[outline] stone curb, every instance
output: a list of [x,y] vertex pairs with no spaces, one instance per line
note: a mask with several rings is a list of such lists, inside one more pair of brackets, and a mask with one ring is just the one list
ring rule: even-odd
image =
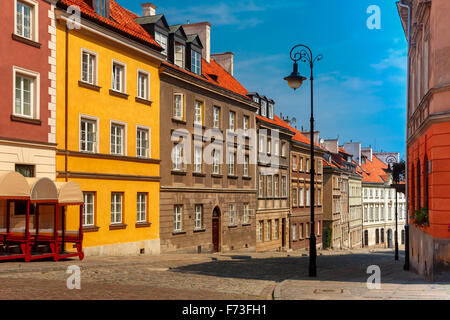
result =
[[281,282],[276,285],[273,292],[273,300],[282,300],[281,292],[281,288],[283,284],[286,280],[285,280]]

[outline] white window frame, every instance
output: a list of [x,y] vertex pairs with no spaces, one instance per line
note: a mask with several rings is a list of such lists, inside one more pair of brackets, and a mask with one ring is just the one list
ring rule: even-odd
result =
[[[151,158],[151,128],[149,127],[138,125],[136,127],[136,157],[143,158]],[[139,154],[139,150],[138,143],[139,139],[138,138],[138,132],[141,131],[145,131],[147,135],[147,144],[145,148],[145,154],[143,155]]]
[[236,205],[234,203],[230,203],[229,206],[229,225],[231,226],[235,226],[236,224]]
[[261,199],[264,195],[264,177],[260,172],[259,177],[258,194]]
[[[31,40],[35,42],[39,42],[39,2],[35,0],[14,0],[14,34],[23,38]],[[17,18],[17,4],[18,2],[22,2],[22,3],[31,7],[30,20],[31,18],[30,27],[30,38],[25,37],[17,32],[18,23]]]
[[297,206],[297,202],[298,196],[297,189],[295,186],[292,190],[292,204],[295,208]]
[[244,203],[243,206],[243,224],[248,224],[249,222],[249,205],[248,203]]
[[243,129],[244,135],[248,135],[249,123],[249,117],[246,115],[244,115],[243,118]]
[[[114,120],[110,120],[110,132],[109,136],[110,148],[110,154],[114,155],[125,156],[127,155],[127,125],[126,123]],[[112,127],[115,126],[121,126],[123,130],[122,143],[122,153],[118,153],[114,152],[113,153],[111,140],[112,138]]]
[[[147,222],[147,205],[148,193],[142,192],[138,192],[137,195],[137,222],[140,223]],[[141,198],[143,195],[144,197],[143,202]],[[142,207],[143,204],[143,209]]]
[[[161,51],[161,55],[162,54],[167,56],[168,40],[168,37],[156,31],[155,32],[155,41],[165,50]],[[161,39],[165,39],[165,41],[161,41]]]
[[275,118],[274,117],[274,104],[272,103],[268,103],[268,117],[271,119]]
[[203,121],[204,117],[203,113],[204,107],[204,102],[199,100],[195,100],[194,103],[194,124],[197,125],[203,126]]
[[258,223],[258,242],[264,242],[264,222],[263,220],[259,220]]
[[234,151],[228,153],[228,166],[229,170],[228,171],[228,175],[233,176],[235,176],[236,172],[235,167],[235,157],[236,155]]
[[266,117],[267,115],[267,102],[265,100],[261,100],[261,116]]
[[[150,93],[151,87],[150,80],[151,82],[150,76],[151,76],[150,72],[141,69],[137,69],[137,90],[136,94],[138,98],[145,100],[150,101]],[[147,84],[145,87],[145,92],[144,96],[140,95],[141,86],[140,79],[140,75],[142,75],[146,76],[147,80]]]
[[[184,94],[180,93],[174,93],[173,104],[173,115],[174,119],[183,120],[184,118]],[[177,111],[178,106],[176,102],[176,97],[179,96],[181,97],[181,109],[179,110],[181,114],[179,117],[177,114],[178,109]]]
[[[117,192],[112,192],[111,195],[111,225],[116,224],[122,224],[123,218],[123,193]],[[113,204],[120,204],[120,212],[115,211],[116,207],[115,205],[113,208]],[[120,196],[119,198],[120,202],[118,202],[116,198],[114,197],[118,195]],[[117,220],[117,214],[120,213],[120,220],[121,221]],[[114,207],[114,211],[113,209]]]
[[229,111],[229,131],[234,132],[236,129],[236,113],[233,111]]
[[310,187],[306,187],[306,192],[305,199],[306,205],[308,208],[311,204],[310,201],[311,203],[310,198]]
[[297,224],[293,224],[292,227],[292,240],[295,241],[297,240],[297,235],[296,230],[297,232],[296,228],[297,230]]
[[272,235],[273,237],[272,230],[272,220],[267,220],[266,236],[266,240],[268,241],[272,241]]
[[221,108],[217,106],[213,106],[213,128],[219,129],[220,127],[220,114]]
[[175,171],[182,171],[184,170],[183,165],[184,161],[183,160],[183,146],[180,142],[179,144],[175,144],[173,148],[173,152],[175,153],[174,158],[175,161],[173,161],[173,168],[171,168]]
[[[202,54],[194,50],[191,50],[191,71],[196,74],[199,75],[201,75],[202,71]],[[197,64],[198,62],[198,66]]]
[[[112,59],[111,66],[111,89],[116,92],[122,93],[126,93],[127,91],[127,67],[126,63],[125,63]],[[122,81],[120,89],[115,88],[115,80],[116,80],[114,76],[114,65],[116,65],[122,67],[123,72],[121,81]]]
[[202,229],[203,227],[203,205],[201,204],[195,204],[194,211],[195,211],[194,224],[194,229],[197,230]]
[[[80,75],[81,82],[93,85],[98,85],[98,55],[96,52],[89,50],[85,48],[81,48]],[[83,60],[84,54],[87,54],[94,57],[94,65],[92,69],[93,74],[92,75],[93,82],[90,82],[83,79]]]
[[202,152],[203,150],[201,145],[195,146],[194,147],[194,172],[197,173],[201,173],[202,171],[202,158],[203,154]]
[[[40,73],[32,71],[15,66],[13,66],[13,83],[12,90],[13,96],[12,94],[13,99],[12,104],[12,114],[16,116],[31,119],[40,119]],[[25,78],[29,78],[32,80],[31,87],[32,85],[31,91],[30,106],[31,116],[16,113],[15,109],[16,97],[16,80],[17,76],[21,76]]]
[[244,178],[249,176],[249,155],[244,155],[243,173]]
[[281,182],[282,186],[281,185],[282,191],[282,197],[287,197],[287,187],[288,189],[287,177],[288,176],[284,175],[283,174]]
[[[99,141],[99,119],[96,117],[91,116],[83,114],[79,114],[79,150],[80,152],[93,153],[98,153]],[[95,140],[93,144],[93,151],[86,150],[82,150],[82,134],[81,125],[83,120],[96,123],[95,124]]]
[[213,151],[213,174],[220,174],[221,170],[220,163],[220,156],[221,152],[219,150],[215,149]]
[[[186,46],[178,42],[175,42],[174,45],[173,49],[174,51],[174,64],[179,67],[181,68],[185,68],[185,54]],[[181,65],[177,64],[177,47],[182,47],[183,50],[182,51],[181,58],[182,56],[182,61]]]
[[274,141],[274,152],[273,152],[275,156],[279,156],[279,141],[280,140],[276,139]]
[[[183,225],[183,205],[174,205],[174,217],[173,215],[174,221],[173,229],[175,232],[179,232],[182,231]],[[178,226],[179,224],[179,228]]]
[[299,206],[303,207],[305,202],[304,201],[304,189],[305,188],[301,187],[299,189]]
[[[94,226],[95,224],[95,192],[83,192],[83,198],[84,202],[83,209],[83,226]],[[92,223],[86,223],[88,214],[90,216],[92,216]],[[92,206],[92,212],[87,212],[88,204]],[[92,196],[92,202],[88,202],[87,196]]]

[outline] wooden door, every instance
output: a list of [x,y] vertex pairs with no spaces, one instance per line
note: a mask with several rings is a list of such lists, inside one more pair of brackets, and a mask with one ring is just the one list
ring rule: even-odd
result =
[[212,238],[213,248],[213,252],[219,252],[219,218],[213,218],[212,223]]

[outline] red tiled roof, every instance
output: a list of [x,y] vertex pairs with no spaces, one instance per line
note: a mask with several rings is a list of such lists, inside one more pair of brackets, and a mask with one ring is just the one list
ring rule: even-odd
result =
[[273,120],[269,118],[264,117],[259,115],[256,115],[256,119],[257,118],[261,120],[278,126],[290,130],[290,126],[284,121],[282,119],[275,115]]
[[349,156],[353,155],[349,153],[345,151],[346,150],[342,147],[339,147],[339,152],[343,153],[347,155],[351,155]]
[[323,165],[329,167],[337,168],[338,167],[334,164],[329,162],[324,159],[323,160]]
[[384,170],[388,168],[388,166],[373,154],[371,162],[367,157],[365,163],[361,163],[361,169],[363,170],[362,174],[363,178],[362,182],[379,183],[385,183],[389,176]]
[[91,6],[87,4],[85,0],[60,0],[60,2],[68,6],[74,5],[79,7],[81,12],[86,15],[97,20],[97,21],[108,25],[118,30],[126,33],[150,45],[156,49],[162,49],[152,36],[147,33],[134,19],[139,16],[122,7],[114,0],[110,0],[110,19],[107,19],[97,14]]

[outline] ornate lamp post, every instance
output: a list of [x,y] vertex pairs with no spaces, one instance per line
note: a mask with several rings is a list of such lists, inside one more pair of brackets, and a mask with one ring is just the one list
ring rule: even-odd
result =
[[316,277],[316,239],[315,234],[314,211],[315,204],[314,199],[315,172],[314,159],[314,127],[313,98],[313,68],[316,61],[320,61],[323,57],[320,55],[314,57],[310,48],[305,45],[300,44],[295,46],[291,49],[290,56],[291,60],[294,62],[293,67],[293,72],[288,76],[284,78],[290,87],[295,90],[301,87],[302,83],[307,79],[298,72],[298,61],[306,62],[309,63],[310,69],[311,93],[311,101],[310,134],[310,143],[311,161],[310,176],[311,174],[310,182],[311,226],[309,251],[309,277]]

